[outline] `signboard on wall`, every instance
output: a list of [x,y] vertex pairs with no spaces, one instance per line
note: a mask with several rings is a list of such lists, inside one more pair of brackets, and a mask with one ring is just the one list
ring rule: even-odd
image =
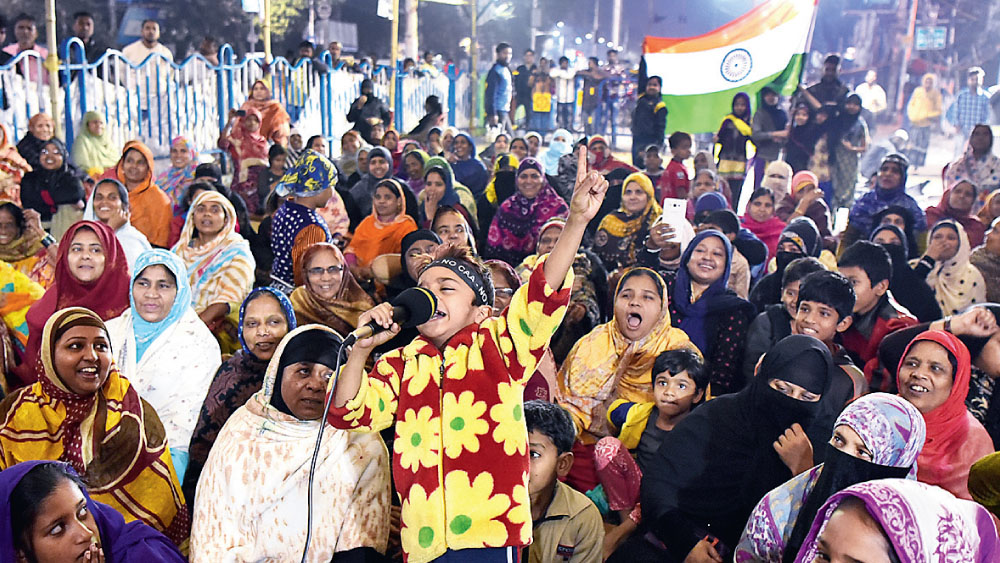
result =
[[915,29],[915,38],[914,45],[916,50],[940,50],[945,48],[947,43],[948,28],[944,26],[917,26]]

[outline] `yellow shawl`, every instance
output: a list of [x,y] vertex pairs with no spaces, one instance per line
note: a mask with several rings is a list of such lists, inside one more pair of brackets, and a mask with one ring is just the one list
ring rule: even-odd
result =
[[[557,402],[568,410],[577,425],[583,432],[580,439],[590,442],[607,435],[606,410],[614,400],[619,398],[634,402],[653,402],[652,385],[652,368],[655,358],[664,351],[682,348],[697,349],[685,332],[672,326],[668,306],[668,296],[665,283],[655,271],[642,268],[657,278],[663,290],[660,317],[648,335],[637,341],[628,340],[620,331],[617,317],[597,327],[573,346],[558,375]],[[614,295],[619,294],[622,284],[620,280]]]
[[152,407],[140,398],[128,380],[120,375],[112,360],[107,378],[100,390],[92,396],[82,396],[71,392],[56,373],[53,359],[56,337],[60,329],[83,325],[104,328],[102,320],[88,309],[73,307],[56,312],[45,324],[41,346],[43,377],[32,385],[21,389],[0,402],[0,470],[27,460],[60,460],[69,462],[83,478],[93,499],[111,506],[124,516],[126,522],[138,520],[162,532],[185,552],[189,530],[189,515],[171,459],[163,426]]

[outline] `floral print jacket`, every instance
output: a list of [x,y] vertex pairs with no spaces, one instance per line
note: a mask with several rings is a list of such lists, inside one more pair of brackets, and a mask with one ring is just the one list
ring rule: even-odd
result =
[[450,339],[443,352],[422,336],[380,358],[369,375],[364,376],[357,396],[341,408],[332,408],[327,419],[333,427],[363,431],[380,431],[395,423],[393,475],[402,503],[402,544],[408,563],[424,563],[445,554],[446,550],[529,545],[532,535],[528,480],[527,432],[523,415],[523,388],[563,318],[572,288],[572,270],[558,292],[545,283],[543,267],[536,267],[528,282],[514,294],[510,306],[499,316],[465,328]]

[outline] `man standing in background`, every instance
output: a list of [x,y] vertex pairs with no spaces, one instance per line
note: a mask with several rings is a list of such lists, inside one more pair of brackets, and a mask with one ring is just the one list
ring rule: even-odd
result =
[[886,93],[882,87],[876,83],[877,78],[877,74],[875,70],[869,70],[866,74],[864,82],[856,87],[855,92],[862,99],[862,116],[873,132],[879,117],[887,107],[887,100]]
[[668,111],[661,94],[661,78],[657,76],[650,76],[647,81],[645,92],[638,98],[632,117],[632,165],[641,170],[645,168],[644,159],[646,148],[653,144],[663,148]]
[[532,89],[531,78],[537,70],[537,66],[535,63],[535,52],[530,48],[525,50],[523,58],[523,63],[513,72],[515,100],[511,112],[516,114],[518,107],[524,106],[525,110],[525,117],[523,125],[527,129],[532,121]]
[[969,69],[967,75],[967,87],[959,91],[953,103],[947,110],[945,116],[946,120],[957,129],[959,137],[956,141],[955,157],[960,156],[964,151],[972,130],[977,124],[988,124],[990,119],[990,110],[989,95],[982,87],[985,71],[977,66]]
[[509,66],[512,50],[509,44],[501,42],[496,47],[496,61],[487,74],[484,98],[484,109],[490,126],[500,125],[502,131],[511,134],[512,130],[510,115],[513,92],[513,80]]

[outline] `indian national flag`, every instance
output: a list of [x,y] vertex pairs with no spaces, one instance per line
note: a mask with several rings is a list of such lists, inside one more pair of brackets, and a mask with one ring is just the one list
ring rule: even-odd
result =
[[718,29],[700,36],[683,38],[645,37],[644,56],[649,76],[660,76],[663,80],[662,94],[669,111],[667,132],[678,131],[697,133],[717,131],[724,116],[730,113],[733,96],[740,92],[747,92],[756,107],[758,91],[771,83],[785,96],[794,93],[801,74],[817,0],[770,0]]

